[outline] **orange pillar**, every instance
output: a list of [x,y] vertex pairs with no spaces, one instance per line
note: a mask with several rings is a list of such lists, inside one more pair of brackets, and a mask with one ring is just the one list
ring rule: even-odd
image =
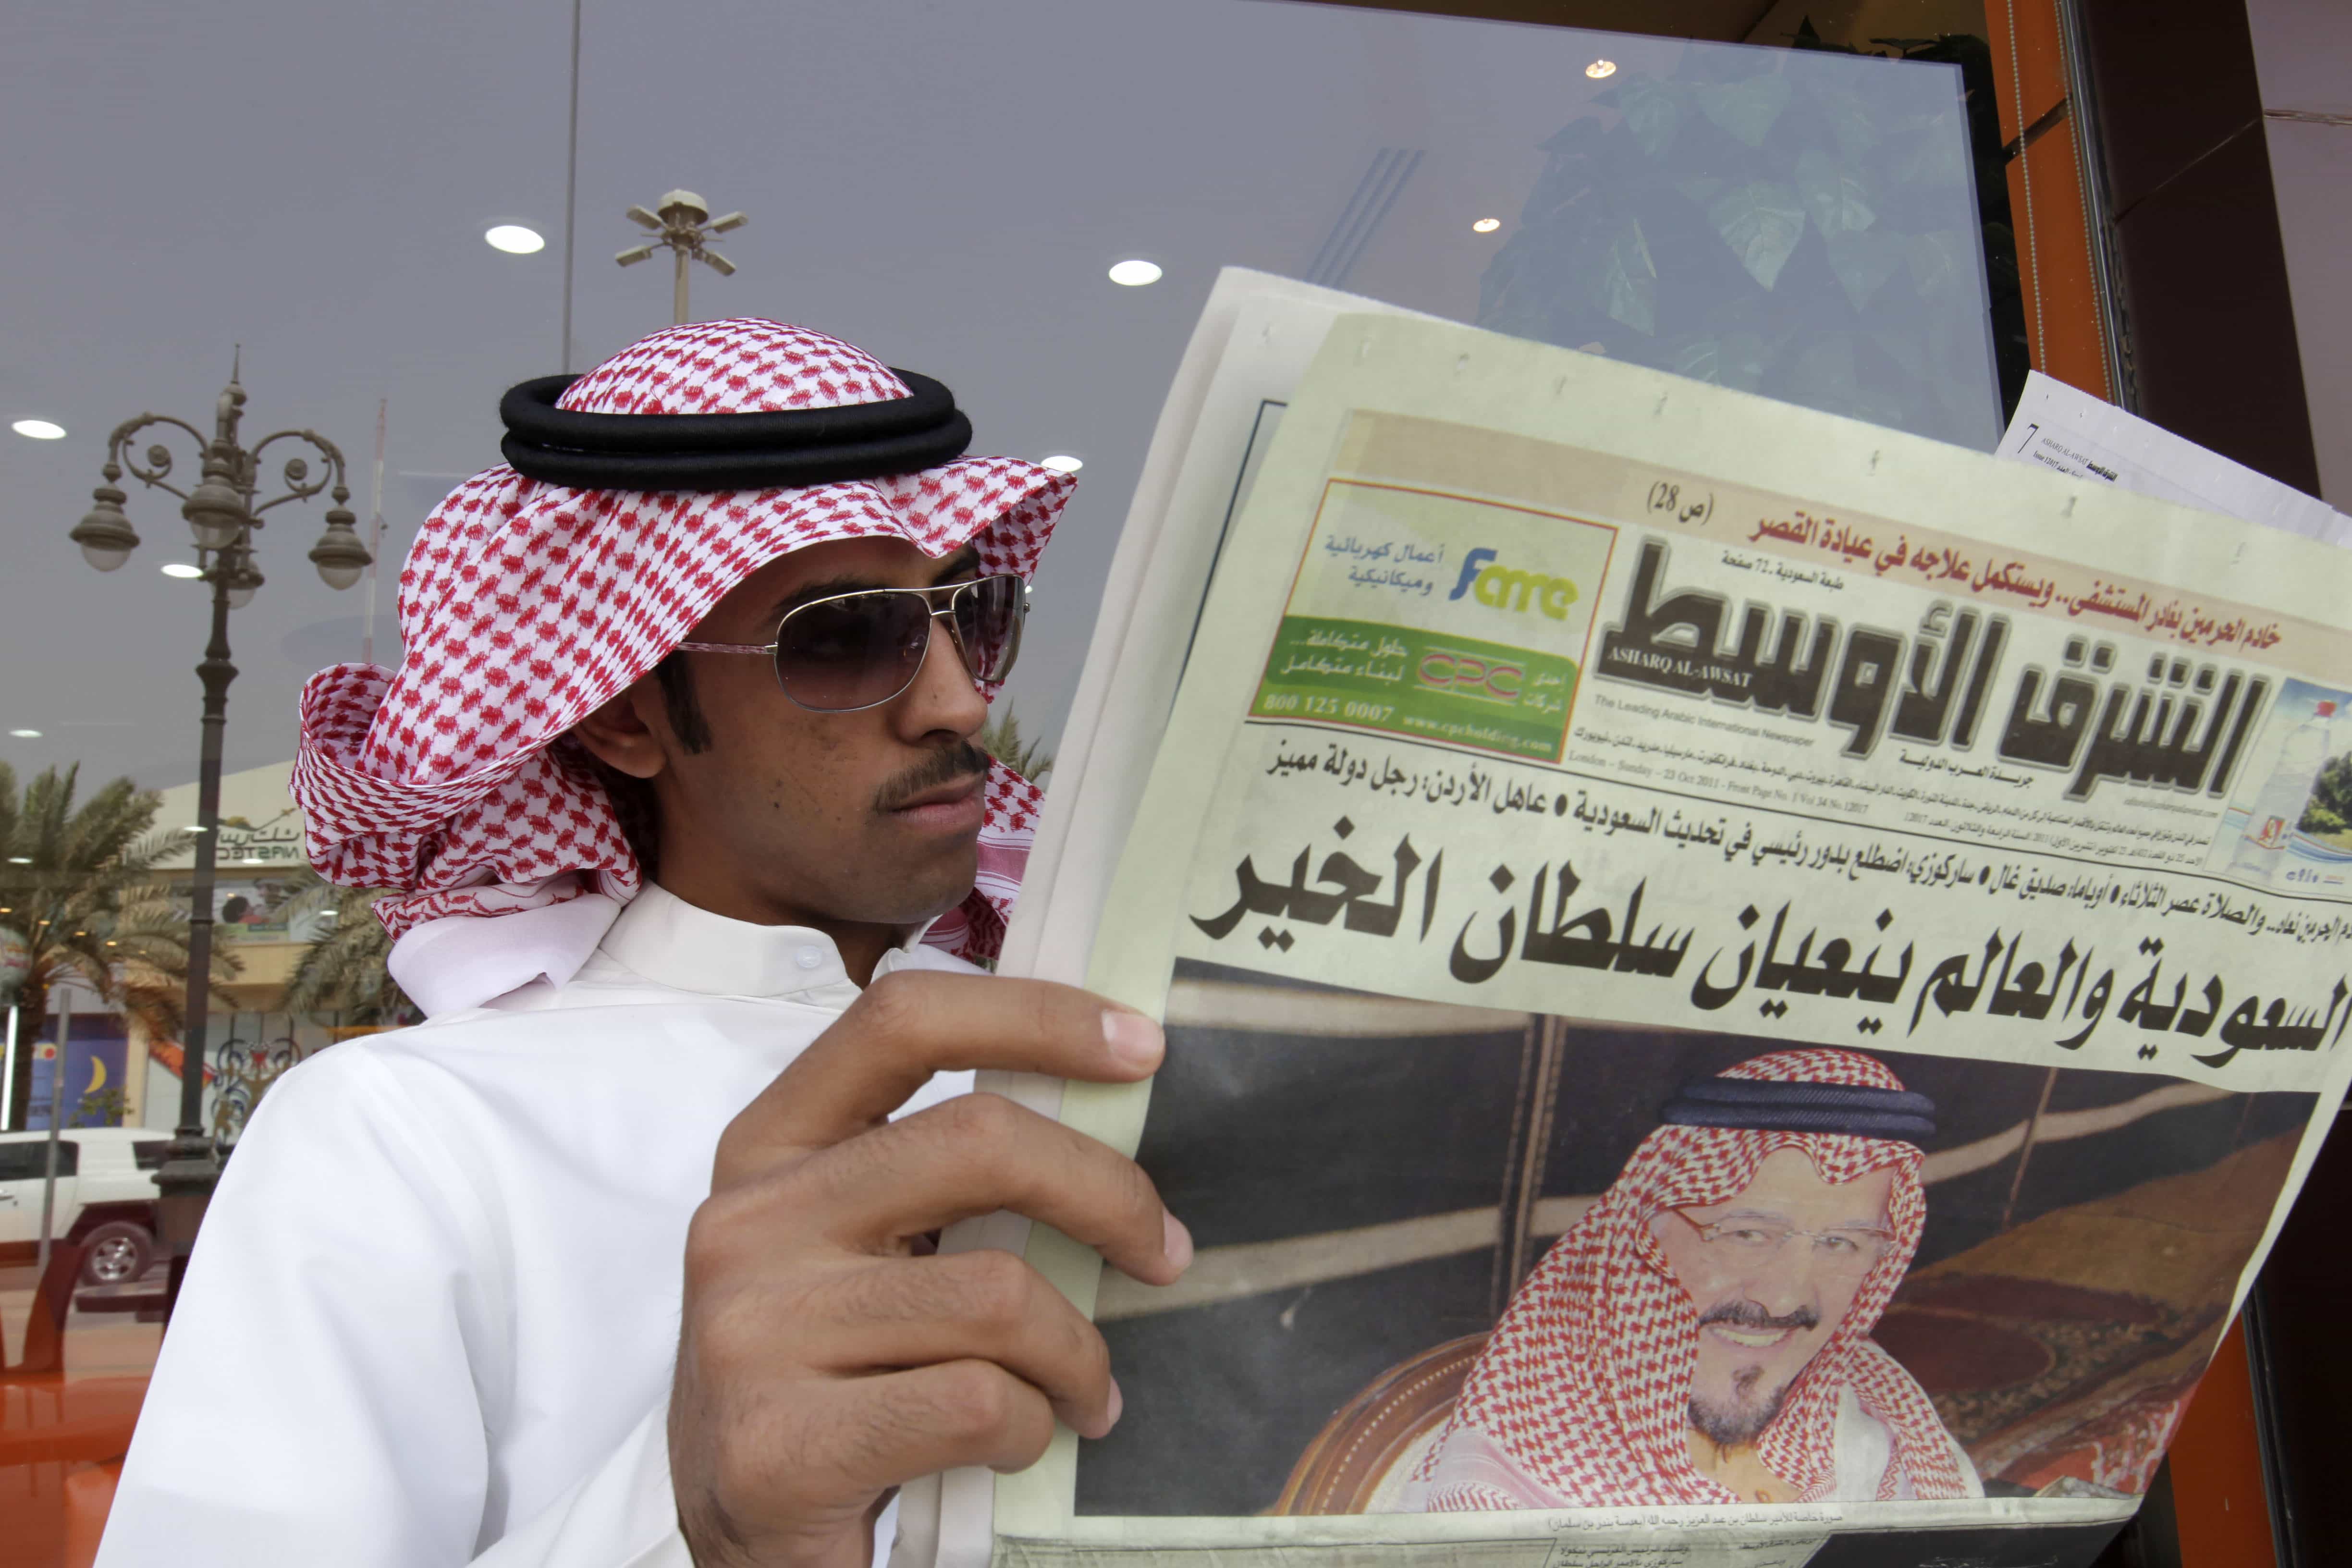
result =
[[2223,1337],[2171,1444],[2168,1455],[2182,1568],[2255,1568],[2278,1562],[2264,1482],[2243,1329],[2240,1321]]
[[2007,174],[2032,367],[2105,400],[2113,398],[2093,256],[2083,170],[2079,167],[2061,27],[2054,0],[1988,0],[1987,17],[2005,145],[2017,149]]

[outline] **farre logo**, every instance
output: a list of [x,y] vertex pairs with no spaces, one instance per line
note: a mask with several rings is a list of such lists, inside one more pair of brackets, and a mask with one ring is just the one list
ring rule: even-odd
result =
[[1536,605],[1548,617],[1564,620],[1580,594],[1573,580],[1496,564],[1497,551],[1481,546],[1466,553],[1457,583],[1448,596],[1449,601],[1459,600],[1468,593],[1483,605],[1520,612]]

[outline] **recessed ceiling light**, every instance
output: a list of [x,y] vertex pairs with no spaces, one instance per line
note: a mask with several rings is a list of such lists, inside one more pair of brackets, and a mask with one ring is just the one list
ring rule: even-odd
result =
[[491,227],[485,232],[484,238],[494,248],[511,254],[523,255],[536,253],[544,247],[545,241],[538,232],[528,227],[515,225],[501,225]]
[[1475,221],[1472,226],[1474,232],[1484,234],[1495,232],[1502,226],[1499,218],[1485,217]]
[[1158,281],[1163,275],[1162,268],[1153,262],[1138,258],[1118,261],[1108,269],[1108,277],[1113,282],[1129,287],[1145,286]]
[[35,418],[15,420],[11,427],[16,433],[34,439],[51,440],[63,438],[68,433],[64,427],[50,421]]
[[8,863],[17,865],[28,865],[33,863],[30,857],[13,856],[8,858]]
[[37,729],[26,728],[12,729],[9,732],[13,738],[26,739],[41,738],[43,732]]
[[1589,79],[1601,79],[1614,74],[1618,68],[1615,63],[1605,58],[1600,58],[1592,62],[1585,68],[1585,73]]
[[163,565],[160,569],[164,575],[178,579],[199,579],[205,574],[200,567],[184,563],[173,563]]
[[1084,467],[1083,460],[1074,456],[1058,453],[1040,459],[1040,466],[1064,473],[1075,474]]

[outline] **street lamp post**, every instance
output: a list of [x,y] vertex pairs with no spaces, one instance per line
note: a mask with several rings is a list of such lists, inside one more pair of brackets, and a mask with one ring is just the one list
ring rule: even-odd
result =
[[[332,490],[324,532],[308,556],[331,589],[354,585],[373,559],[355,531],[342,455],[333,443],[309,429],[274,432],[247,450],[237,443],[245,395],[236,369],[216,402],[215,433],[208,438],[194,426],[173,416],[144,413],[113,430],[92,509],[69,533],[89,564],[102,573],[120,569],[140,542],[121,507],[126,496],[116,485],[126,469],[143,484],[179,496],[212,596],[210,637],[196,672],[204,689],[194,887],[191,904],[180,1118],[159,1175],[158,1230],[168,1257],[167,1320],[219,1170],[218,1156],[203,1126],[203,1088],[208,1022],[219,800],[226,697],[236,672],[228,640],[228,612],[247,603],[264,580],[254,561],[255,535],[268,509]],[[129,444],[141,430],[170,426],[194,438],[200,447],[200,478],[191,490],[168,483],[173,454],[159,443],[136,456]],[[290,456],[280,471],[286,492],[257,505],[261,453],[281,439],[307,443],[324,460],[325,469],[313,480],[305,457]]]
[[740,210],[711,221],[707,205],[698,194],[681,189],[666,194],[656,214],[633,205],[625,216],[656,236],[652,242],[619,252],[615,261],[625,268],[650,258],[658,247],[668,247],[674,257],[674,325],[688,321],[688,261],[698,259],[725,277],[737,271],[733,264],[706,245],[708,237],[740,227],[748,219]]

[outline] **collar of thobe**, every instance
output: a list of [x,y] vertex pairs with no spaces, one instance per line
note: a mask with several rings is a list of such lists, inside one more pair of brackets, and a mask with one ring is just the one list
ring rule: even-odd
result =
[[[541,979],[559,988],[569,984],[598,952],[638,975],[671,988],[716,995],[785,996],[848,984],[845,967],[832,939],[811,927],[760,925],[712,914],[649,882],[626,904],[604,894],[588,894],[498,918],[446,917],[413,927],[395,942],[386,962],[392,976],[428,1018],[475,1007]],[[896,966],[931,927],[928,921],[883,960],[877,973]]]
[[[846,967],[832,937],[803,926],[759,924],[728,918],[696,906],[656,885],[648,885],[617,915],[599,946],[601,955],[644,978],[670,988],[712,995],[785,997],[851,985]],[[876,973],[887,973],[904,960],[929,929],[928,921],[885,955]]]

